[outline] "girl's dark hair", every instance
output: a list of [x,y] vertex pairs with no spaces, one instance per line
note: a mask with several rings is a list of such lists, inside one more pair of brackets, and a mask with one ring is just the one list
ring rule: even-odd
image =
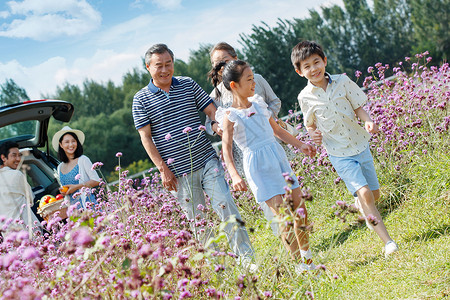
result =
[[232,82],[230,81],[239,82],[245,69],[250,67],[250,66],[247,62],[240,60],[235,60],[228,62],[225,66],[223,71],[222,72],[222,80],[224,85],[227,90],[231,90],[230,84]]
[[215,97],[216,99],[220,98],[221,94],[218,88],[217,87],[222,81],[222,77],[219,73],[223,66],[224,67],[226,64],[226,62],[222,61],[215,66],[214,65],[212,69],[209,73],[209,77],[211,78],[211,83],[213,84],[215,93]]
[[[60,144],[62,140],[65,135],[69,134],[72,136],[73,136],[77,143],[77,147],[74,154],[74,158],[77,158],[83,155],[83,147],[78,138],[76,134],[72,132],[68,132],[61,136],[62,137],[58,140]],[[61,147],[62,146],[58,146],[58,159],[65,163],[69,162],[69,158],[67,156],[65,152]]]
[[[220,74],[219,76],[219,72],[226,63],[227,62],[221,62],[216,65],[212,64],[212,68],[211,69],[208,73],[208,78],[210,78],[211,82],[215,89],[216,99],[220,98],[221,94],[217,87],[220,83],[222,80],[222,78]],[[211,48],[210,53],[210,58],[211,58],[214,52],[220,50],[227,51],[230,56],[236,59],[237,55],[237,54],[235,50],[232,46],[225,42],[220,42]]]

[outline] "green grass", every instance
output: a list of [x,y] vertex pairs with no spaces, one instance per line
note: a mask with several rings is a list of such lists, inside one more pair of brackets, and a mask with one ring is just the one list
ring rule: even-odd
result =
[[377,166],[382,194],[378,206],[391,237],[399,244],[401,250],[386,260],[382,251],[383,244],[376,234],[364,225],[356,225],[351,222],[343,223],[333,216],[332,206],[336,200],[343,200],[351,203],[353,198],[347,190],[342,182],[336,185],[329,179],[323,184],[310,186],[314,197],[313,201],[307,203],[310,221],[314,222],[314,230],[310,237],[310,241],[316,264],[324,264],[327,270],[319,275],[296,275],[293,271],[293,264],[284,250],[279,239],[272,234],[266,223],[262,214],[255,214],[254,210],[244,208],[251,205],[243,205],[243,217],[247,222],[247,227],[254,229],[250,237],[257,254],[257,260],[261,267],[257,274],[258,280],[256,287],[262,291],[272,290],[274,299],[308,299],[304,294],[306,290],[313,291],[315,299],[437,299],[450,298],[450,155],[444,151],[430,154],[410,163],[399,173],[381,169]]

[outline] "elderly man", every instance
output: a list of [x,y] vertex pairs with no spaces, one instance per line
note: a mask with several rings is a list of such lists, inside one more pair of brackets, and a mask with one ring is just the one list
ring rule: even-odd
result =
[[[212,207],[222,221],[226,221],[230,216],[234,216],[237,220],[241,219],[239,212],[230,194],[229,188],[224,178],[224,171],[215,151],[206,136],[198,112],[203,111],[211,120],[215,120],[215,107],[212,100],[204,90],[194,81],[188,77],[173,77],[174,69],[174,54],[165,44],[155,44],[145,53],[145,64],[152,78],[149,84],[135,94],[132,109],[135,126],[140,135],[142,143],[149,156],[160,172],[163,185],[176,196],[179,202],[189,219],[193,219],[198,215],[204,217],[203,213],[198,209],[199,204],[205,205],[204,191],[211,199]],[[228,224],[225,229],[230,245],[235,253],[241,257],[246,265],[251,268],[256,267],[250,263],[254,254],[246,229],[239,224]],[[204,235],[201,239],[204,243],[208,237]]]
[[[25,226],[36,226],[35,222],[39,223],[38,220],[33,212],[27,208],[27,198],[31,202],[33,198],[33,194],[30,185],[27,183],[25,175],[17,169],[21,160],[21,154],[18,147],[18,144],[13,142],[5,142],[0,147],[1,168],[0,169],[0,216],[17,220],[11,224],[9,229],[13,229],[17,227],[19,229],[24,229]],[[30,218],[28,215],[29,211],[31,214]]]

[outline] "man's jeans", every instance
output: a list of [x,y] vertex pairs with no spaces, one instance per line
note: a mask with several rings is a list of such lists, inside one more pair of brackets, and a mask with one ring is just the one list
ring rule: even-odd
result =
[[[213,158],[206,163],[205,167],[192,173],[182,177],[178,177],[177,188],[178,192],[172,192],[175,196],[190,220],[194,219],[198,215],[206,219],[204,213],[197,208],[199,204],[206,208],[204,191],[210,197],[213,210],[217,213],[221,221],[227,221],[230,216],[234,215],[236,219],[242,220],[238,209],[231,196],[229,188],[224,177],[224,170],[217,158]],[[229,223],[224,229],[228,239],[230,246],[235,254],[242,257],[254,257],[254,251],[251,245],[248,234],[244,226],[237,223]],[[200,235],[200,239],[204,244],[212,234],[206,226],[206,232]],[[198,232],[197,228],[193,228]]]

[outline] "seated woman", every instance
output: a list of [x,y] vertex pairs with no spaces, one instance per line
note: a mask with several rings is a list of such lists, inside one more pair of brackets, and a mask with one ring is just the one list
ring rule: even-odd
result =
[[62,187],[60,189],[62,195],[70,195],[70,204],[80,203],[79,208],[86,208],[86,202],[97,203],[95,197],[89,190],[99,185],[100,179],[96,171],[92,169],[92,162],[87,156],[83,155],[83,145],[85,138],[84,134],[81,130],[72,129],[68,126],[65,126],[53,136],[52,143],[53,148],[58,152],[58,157],[62,162],[58,167],[58,173]]

